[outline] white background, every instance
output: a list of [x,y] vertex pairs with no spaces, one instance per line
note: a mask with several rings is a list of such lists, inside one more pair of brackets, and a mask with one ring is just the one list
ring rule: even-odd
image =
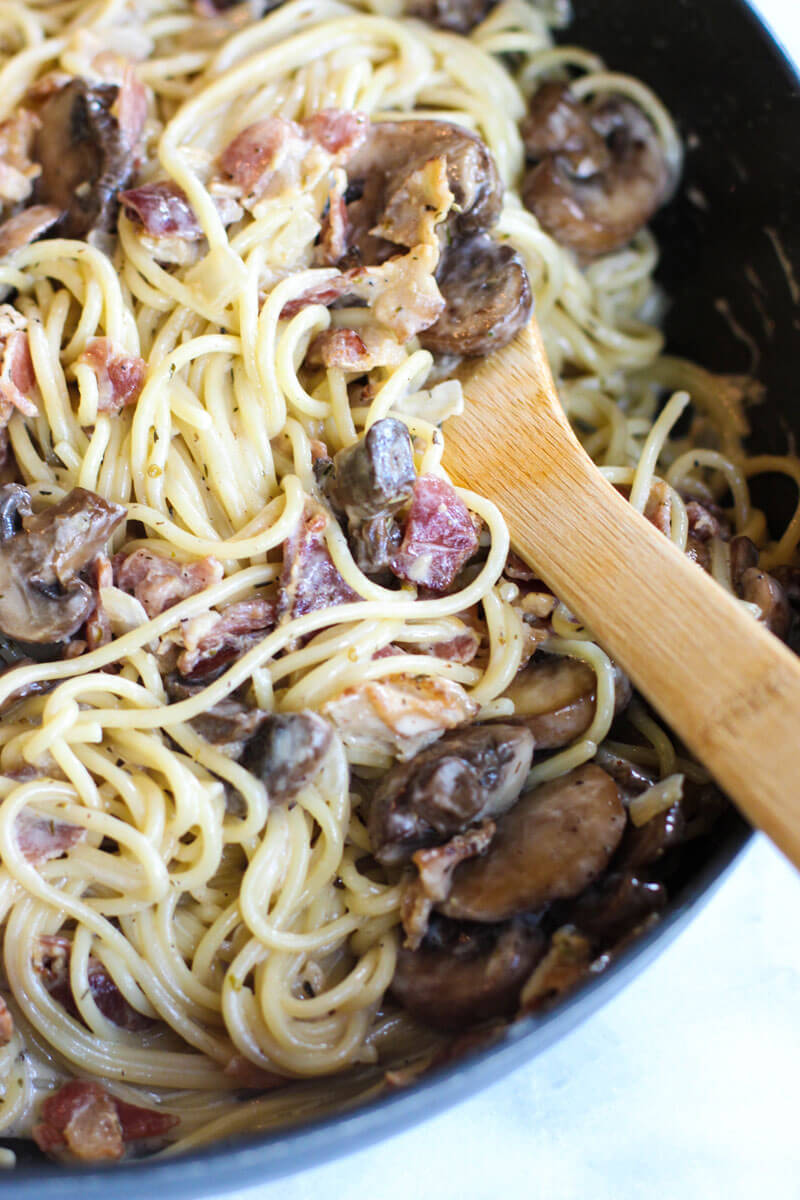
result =
[[[375,1147],[288,1180],[237,1193],[235,1200],[597,1200],[800,1200],[800,879],[765,841],[759,837],[690,928],[618,997],[562,1042],[493,1087],[428,1122]],[[800,62],[800,0],[757,0],[760,9],[794,57]]]

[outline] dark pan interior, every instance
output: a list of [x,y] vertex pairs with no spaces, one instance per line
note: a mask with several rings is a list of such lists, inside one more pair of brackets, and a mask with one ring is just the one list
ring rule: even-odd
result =
[[[794,369],[800,356],[800,225],[794,216],[800,201],[800,85],[797,76],[742,0],[673,0],[655,5],[637,0],[574,0],[575,18],[563,38],[599,51],[611,68],[635,73],[653,86],[676,117],[688,147],[684,180],[680,193],[655,224],[664,251],[658,276],[672,301],[666,324],[670,349],[719,371],[754,372],[767,387],[767,401],[751,413],[754,449],[784,453],[791,433],[800,433]],[[714,839],[690,860],[663,922],[588,987],[547,1017],[517,1024],[501,1044],[423,1081],[420,1085],[355,1111],[283,1134],[222,1145],[179,1159],[103,1170],[66,1169],[30,1163],[0,1177],[0,1191],[19,1200],[83,1200],[141,1196],[145,1190],[164,1188],[172,1198],[195,1197],[253,1184],[296,1171],[399,1131],[491,1082],[563,1035],[621,986],[668,942],[736,855],[747,836],[746,825],[733,814]],[[772,477],[756,490],[756,498],[777,527],[793,509],[793,487]]]

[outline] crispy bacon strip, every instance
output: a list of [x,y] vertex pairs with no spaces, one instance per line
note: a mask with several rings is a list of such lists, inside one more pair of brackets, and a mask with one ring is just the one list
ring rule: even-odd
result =
[[75,845],[86,839],[86,831],[83,827],[43,817],[24,807],[18,814],[14,823],[15,833],[18,846],[25,859],[33,865],[38,866],[51,859],[60,857]]

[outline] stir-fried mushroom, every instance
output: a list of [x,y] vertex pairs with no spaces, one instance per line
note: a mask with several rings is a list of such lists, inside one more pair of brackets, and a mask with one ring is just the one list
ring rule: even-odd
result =
[[447,1030],[461,1028],[479,1021],[514,1014],[522,986],[544,953],[547,940],[536,926],[518,921],[499,926],[473,927],[438,920],[421,948],[415,951],[402,948],[399,952],[391,989],[393,996],[411,1013],[426,1024]]
[[83,238],[93,229],[109,227],[115,212],[117,192],[128,182],[134,167],[135,154],[145,115],[143,99],[140,107],[138,94],[133,104],[127,101],[128,84],[91,83],[81,78],[75,78],[47,96],[39,108],[40,127],[34,140],[34,157],[43,169],[34,189],[38,203],[53,205],[64,213],[57,230],[65,237]]
[[423,346],[436,353],[469,356],[485,355],[507,344],[527,321],[532,309],[532,295],[525,265],[520,254],[511,245],[498,243],[484,233],[452,243],[444,253],[437,275],[437,282],[446,303],[445,310],[436,322],[419,335]]
[[330,724],[313,712],[270,715],[247,744],[242,759],[243,765],[264,782],[271,799],[277,802],[289,801],[317,772],[332,742],[333,733]]
[[[413,246],[424,239],[421,233],[425,220],[439,210],[442,219],[436,222],[441,233],[449,238],[467,236],[486,231],[496,224],[502,205],[503,188],[493,159],[484,142],[475,133],[446,122],[427,120],[384,121],[371,125],[366,141],[346,164],[350,184],[347,217],[350,228],[349,246],[357,262],[376,262],[394,252],[393,246]],[[425,169],[439,161],[445,165],[441,179]]]
[[682,797],[668,808],[653,816],[642,826],[629,825],[614,861],[614,870],[640,872],[643,867],[649,867],[658,862],[674,849],[709,832],[725,807],[725,800],[713,784],[701,786],[685,783]]
[[565,84],[545,83],[534,95],[522,130],[528,156],[534,163],[523,181],[523,200],[542,225],[556,240],[586,258],[607,253],[624,246],[648,222],[666,198],[670,183],[668,170],[656,130],[642,110],[627,98],[606,95],[584,102],[577,99]]
[[[269,719],[269,713],[249,705],[235,694],[221,700],[191,720],[192,727],[211,743],[230,747],[229,753],[241,752],[244,742],[253,737],[264,722]],[[188,682],[179,676],[172,674],[165,678],[165,689],[171,702],[178,702],[191,697],[202,690],[205,684]]]
[[369,815],[369,830],[373,854],[383,864],[392,865],[409,860],[417,849],[449,839],[480,819],[497,815],[509,808],[521,790],[531,762],[534,745],[533,738],[526,729],[499,724],[467,727],[449,732],[409,762],[396,765],[382,780],[373,798]]
[[407,7],[407,13],[441,29],[460,34],[467,34],[476,26],[496,7],[498,0],[411,0]]
[[93,610],[95,602],[91,587],[78,577],[104,547],[112,532],[125,516],[125,509],[81,488],[74,489],[60,502],[35,515],[31,513],[29,492],[17,485],[6,485],[0,491],[0,631],[12,638],[29,643],[56,643],[65,641],[77,631]]
[[732,539],[730,545],[730,565],[732,582],[737,593],[742,599],[759,607],[761,621],[773,633],[784,640],[788,636],[792,615],[788,597],[780,581],[759,568],[759,551],[753,542],[745,536],[739,535]]
[[458,866],[454,874],[449,897],[440,909],[447,915],[459,919],[496,922],[539,909],[555,900],[576,896],[604,871],[625,829],[626,815],[615,782],[600,768],[590,763],[523,795],[497,822],[497,831],[487,854]]
[[406,425],[394,418],[386,418],[375,423],[359,441],[339,451],[333,459],[332,470],[325,478],[325,490],[335,508],[346,514],[349,522],[356,524],[384,514],[393,514],[411,499],[413,486],[416,476],[410,439]]
[[[532,732],[539,750],[561,748],[585,732],[594,718],[596,695],[596,675],[588,665],[578,660],[560,657],[538,657],[522,670],[504,693],[515,705],[514,719],[524,723]],[[632,691],[627,677],[618,668],[615,672],[615,713],[621,712],[629,703]]]
[[666,890],[660,882],[644,880],[627,871],[621,874],[609,874],[590,887],[575,900],[559,909],[559,916],[564,923],[576,926],[599,947],[613,946],[654,913],[664,908],[667,899]]

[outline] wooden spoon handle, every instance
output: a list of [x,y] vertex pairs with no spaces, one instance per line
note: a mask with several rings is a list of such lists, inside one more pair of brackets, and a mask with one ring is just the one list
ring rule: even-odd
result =
[[[513,544],[587,626],[750,820],[765,831],[795,864],[800,867],[800,660],[628,504],[603,477],[576,441],[558,403],[548,399],[549,367],[537,337],[525,348],[537,358],[538,384],[531,384],[531,364],[504,363],[504,396],[498,397],[498,378],[492,377],[493,396],[487,400],[480,367],[465,389],[468,401],[463,415],[447,423],[445,465],[457,481],[486,494],[497,503],[509,523]],[[486,405],[501,405],[505,420],[490,419]]]

